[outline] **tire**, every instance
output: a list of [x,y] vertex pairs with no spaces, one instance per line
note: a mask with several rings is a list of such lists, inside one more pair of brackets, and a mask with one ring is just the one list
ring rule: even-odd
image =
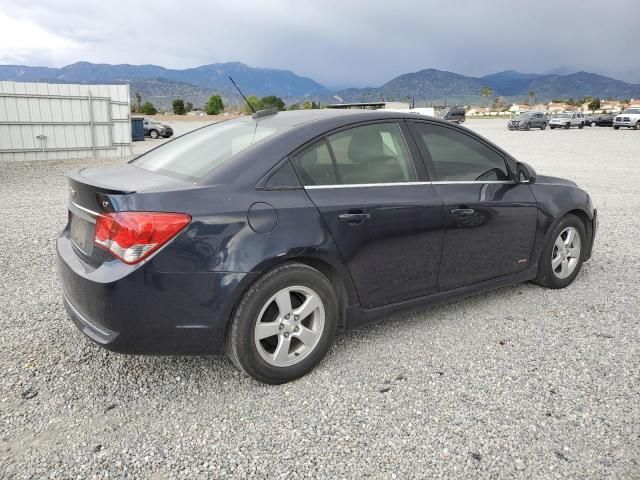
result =
[[525,126],[525,131],[530,131],[531,128],[530,123],[527,123]]
[[570,123],[566,123],[564,127],[566,129],[570,129],[571,125]]
[[[581,219],[572,214],[568,214],[559,221],[552,230],[547,243],[540,257],[537,276],[534,282],[547,288],[556,289],[564,288],[571,284],[578,274],[584,261],[585,252],[588,245],[588,241],[585,226]],[[578,237],[577,244],[575,240],[568,246],[572,247],[568,249],[565,235],[572,230],[574,235]],[[565,246],[565,254],[558,250],[558,242],[562,242]],[[565,271],[565,259],[567,263]]]
[[545,123],[543,123],[540,128],[541,130],[545,130],[547,126],[547,124]]
[[581,122],[579,126],[578,127],[579,129],[583,129],[585,124],[583,123],[585,122]]
[[555,129],[556,127],[552,125],[551,124],[550,129]]
[[621,127],[617,126],[613,126],[614,131],[615,130],[617,130]]
[[[237,368],[256,379],[267,384],[281,384],[303,376],[319,364],[326,354],[335,336],[339,312],[337,296],[329,280],[320,272],[304,264],[292,263],[282,265],[268,272],[254,283],[239,302],[228,329],[224,349],[228,357]],[[320,301],[313,310],[305,315],[300,311],[302,302],[312,298]],[[265,337],[257,340],[258,324],[262,325]],[[286,353],[278,356],[278,347],[287,347]],[[308,344],[298,339],[304,335],[308,340]],[[294,314],[297,310],[301,313],[301,318]],[[280,304],[286,305],[281,309]]]
[[595,122],[591,122],[590,126],[592,127],[596,127],[597,125],[597,123]]
[[159,132],[157,130],[153,129],[151,131],[150,129],[149,136],[153,139],[155,139],[159,138]]
[[640,130],[640,120],[638,120],[635,125],[634,128],[636,130]]

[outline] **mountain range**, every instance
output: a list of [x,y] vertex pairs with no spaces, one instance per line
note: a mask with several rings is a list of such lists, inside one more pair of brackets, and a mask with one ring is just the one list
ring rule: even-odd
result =
[[640,98],[640,84],[632,84],[588,72],[578,72],[565,75],[525,73],[509,70],[480,77],[473,77],[435,69],[427,69],[401,75],[378,87],[350,88],[334,92],[312,79],[284,70],[251,67],[239,62],[219,63],[184,69],[169,69],[158,65],[100,64],[79,62],[60,68],[38,67],[14,65],[0,65],[0,80],[32,82],[130,84],[132,97],[136,91],[160,108],[169,109],[173,98],[182,98],[196,105],[203,105],[213,92],[220,93],[227,104],[238,105],[242,99],[227,77],[231,76],[247,95],[274,95],[282,97],[288,105],[309,99],[326,103],[361,101],[414,99],[417,105],[449,103],[486,103],[479,91],[486,86],[493,88],[493,97],[502,96],[507,101],[523,101],[533,89],[537,101],[549,101],[555,98],[579,98],[587,95],[604,98]]

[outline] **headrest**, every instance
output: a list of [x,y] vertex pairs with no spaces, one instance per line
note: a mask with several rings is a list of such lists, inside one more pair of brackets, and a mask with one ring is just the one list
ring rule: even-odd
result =
[[379,158],[384,156],[384,150],[383,141],[380,133],[369,126],[360,128],[354,129],[348,147],[348,157],[355,163],[360,163],[375,158]]

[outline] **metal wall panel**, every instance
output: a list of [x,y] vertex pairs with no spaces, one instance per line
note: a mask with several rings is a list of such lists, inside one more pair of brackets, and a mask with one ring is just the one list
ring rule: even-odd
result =
[[89,85],[28,83],[0,81],[0,160],[56,160],[93,157],[102,158],[131,156],[131,137],[129,93],[129,85]]

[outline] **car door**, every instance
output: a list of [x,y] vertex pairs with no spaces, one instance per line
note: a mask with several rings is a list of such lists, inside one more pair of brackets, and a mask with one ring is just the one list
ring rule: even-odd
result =
[[533,125],[531,126],[540,127],[542,126],[544,122],[542,114],[536,113],[538,114],[534,114],[533,119]]
[[292,160],[310,198],[318,208],[350,272],[362,307],[370,308],[426,295],[436,290],[442,243],[444,218],[442,201],[438,197],[433,186],[425,179],[426,171],[404,122],[387,121],[360,125],[344,129],[327,136],[292,156]]
[[411,127],[426,164],[436,192],[443,201],[445,212],[445,228],[441,266],[439,270],[438,284],[441,290],[447,290],[519,272],[527,268],[531,260],[537,221],[537,205],[529,185],[514,182],[510,168],[503,153],[475,135],[461,129],[444,125],[424,122],[412,122]]

